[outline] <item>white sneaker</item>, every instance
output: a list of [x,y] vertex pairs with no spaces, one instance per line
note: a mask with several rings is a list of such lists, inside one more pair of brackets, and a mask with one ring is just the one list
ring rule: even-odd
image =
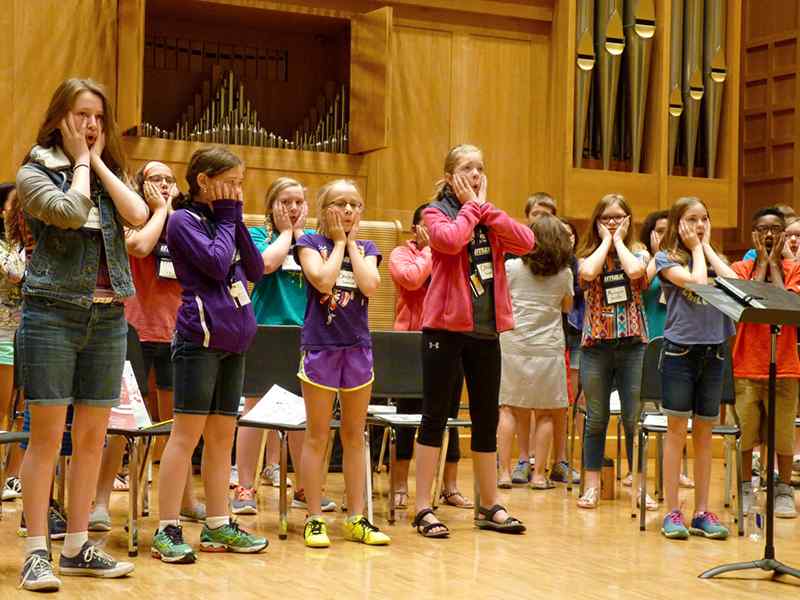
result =
[[[272,485],[272,487],[279,488],[280,486],[280,464],[272,464],[265,467],[262,473],[262,477],[268,485]],[[291,487],[291,482],[287,477],[287,483],[286,481],[287,488]]]
[[797,513],[793,488],[788,484],[782,482],[778,482],[775,487],[774,506],[774,513],[777,518],[797,518]]
[[2,501],[11,500],[22,497],[22,485],[20,479],[12,476],[7,478],[2,489]]
[[238,468],[236,464],[231,467],[231,472],[229,482],[229,488],[236,488],[239,484]]

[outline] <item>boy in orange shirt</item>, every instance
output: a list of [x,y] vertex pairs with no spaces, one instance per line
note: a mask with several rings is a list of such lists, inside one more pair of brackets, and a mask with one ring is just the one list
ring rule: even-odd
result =
[[[742,434],[743,473],[751,474],[753,448],[761,442],[766,442],[766,428],[770,342],[769,325],[738,323],[733,355],[736,396],[736,410],[739,417]],[[797,328],[783,326],[778,336],[777,347],[776,424],[776,447],[778,458],[779,480],[776,485],[774,501],[776,517],[795,518],[797,514],[791,478],[794,443],[794,420],[797,410],[800,369],[797,347]],[[741,279],[766,282],[795,293],[800,293],[800,264],[782,258],[785,223],[781,212],[773,208],[757,210],[752,219],[752,236],[756,252],[755,260],[744,260],[733,264],[732,268]],[[744,514],[748,514],[753,505],[753,494],[750,481],[745,481],[743,485]]]

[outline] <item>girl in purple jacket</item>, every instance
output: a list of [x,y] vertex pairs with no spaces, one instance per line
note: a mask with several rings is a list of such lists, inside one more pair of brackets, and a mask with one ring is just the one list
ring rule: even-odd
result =
[[259,552],[267,546],[267,540],[250,535],[229,518],[228,487],[231,452],[244,376],[245,354],[256,332],[256,322],[247,289],[247,281],[257,281],[263,276],[263,261],[242,220],[242,189],[244,166],[238,157],[221,146],[196,150],[187,168],[188,196],[177,208],[167,225],[167,242],[177,278],[182,288],[182,303],[178,310],[175,336],[172,343],[172,358],[174,366],[174,425],[162,457],[159,478],[159,526],[154,536],[151,554],[167,563],[188,563],[197,560],[192,547],[184,542],[178,518],[184,482],[192,453],[201,435],[204,439],[203,472],[208,516],[201,532],[200,550],[212,552]]

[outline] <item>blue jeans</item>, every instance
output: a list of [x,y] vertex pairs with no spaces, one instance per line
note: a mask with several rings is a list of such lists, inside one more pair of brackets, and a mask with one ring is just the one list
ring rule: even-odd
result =
[[124,317],[124,307],[119,304],[93,304],[88,308],[54,299],[36,296],[27,296],[24,301],[19,336],[19,340],[25,396],[28,404],[55,405],[85,404],[90,406],[109,408],[118,404],[121,390],[121,380],[126,352],[127,322]]
[[662,409],[665,414],[677,417],[694,418],[714,421],[719,415],[723,381],[723,370],[726,347],[726,343],[707,345],[678,345],[665,339],[659,361],[662,383]]
[[584,468],[589,471],[600,471],[604,454],[606,435],[610,414],[610,393],[615,385],[620,397],[628,463],[632,465],[633,437],[640,412],[640,396],[642,365],[646,346],[639,337],[604,341],[581,349],[580,379],[587,404],[587,416],[584,437]]

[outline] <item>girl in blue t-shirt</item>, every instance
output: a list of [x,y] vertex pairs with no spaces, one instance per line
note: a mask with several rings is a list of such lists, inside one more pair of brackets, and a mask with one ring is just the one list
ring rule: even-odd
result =
[[[677,200],[669,211],[667,229],[655,258],[656,272],[660,278],[666,302],[666,318],[660,366],[662,381],[662,410],[668,417],[668,427],[664,452],[663,478],[668,512],[663,521],[662,532],[669,539],[686,539],[690,534],[719,539],[727,538],[728,530],[708,508],[708,501],[711,465],[711,430],[719,415],[725,354],[727,350],[727,339],[736,333],[732,321],[688,288],[693,284],[707,285],[714,275],[736,278],[734,271],[720,258],[711,245],[711,224],[706,206],[699,198],[685,197]],[[680,509],[679,492],[680,465],[687,434],[689,417],[693,419],[692,434],[694,448],[695,512],[688,529]]]

